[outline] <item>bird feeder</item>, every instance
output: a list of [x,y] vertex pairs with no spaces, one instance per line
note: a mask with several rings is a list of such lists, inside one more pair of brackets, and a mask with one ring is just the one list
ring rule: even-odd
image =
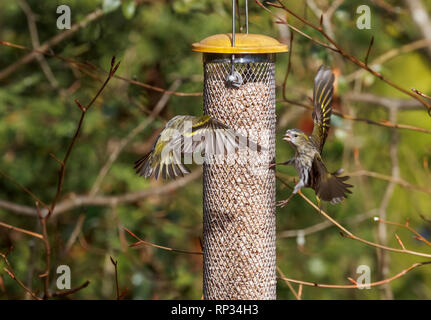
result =
[[275,160],[275,63],[276,53],[287,52],[288,46],[268,36],[248,33],[242,34],[235,34],[235,11],[233,6],[233,32],[228,34],[216,34],[192,45],[192,50],[203,53],[204,83],[204,113],[221,121],[244,136],[260,145],[262,150],[241,149],[237,151],[231,160],[224,163],[203,163],[203,251],[204,255],[203,276],[203,290],[205,299],[276,299],[276,233],[275,198],[276,190],[275,171],[268,166]]

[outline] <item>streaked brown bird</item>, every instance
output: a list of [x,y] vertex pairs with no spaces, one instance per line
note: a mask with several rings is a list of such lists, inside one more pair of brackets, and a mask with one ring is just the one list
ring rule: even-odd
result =
[[334,75],[329,67],[321,66],[318,71],[314,79],[313,102],[314,108],[312,116],[314,124],[312,135],[308,136],[300,130],[296,129],[290,129],[286,131],[283,140],[288,141],[296,152],[295,156],[291,159],[283,163],[278,163],[284,165],[293,165],[299,174],[299,181],[295,186],[292,194],[288,199],[279,202],[279,206],[285,206],[293,195],[299,192],[302,187],[308,187],[314,189],[316,194],[317,199],[320,205],[320,200],[328,201],[333,204],[337,203],[345,199],[347,193],[352,193],[349,189],[351,185],[344,182],[350,178],[347,176],[340,176],[344,170],[341,169],[333,173],[329,173],[321,157],[322,150],[327,137],[330,126],[330,119],[332,112],[332,101],[333,93]]

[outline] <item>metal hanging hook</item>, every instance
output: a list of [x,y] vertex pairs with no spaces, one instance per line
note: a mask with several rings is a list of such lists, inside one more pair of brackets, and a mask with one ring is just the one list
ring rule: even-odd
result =
[[[238,88],[242,85],[243,81],[241,74],[235,70],[235,66],[234,59],[235,61],[235,56],[236,55],[232,54],[231,59],[231,71],[229,75],[228,75],[226,79],[227,85],[234,88]],[[235,0],[232,0],[232,47],[235,47],[235,23],[236,11]],[[248,28],[248,0],[245,0],[246,18],[246,33],[248,34],[249,29]]]
[[245,6],[246,14],[245,12],[246,26],[246,34],[250,33],[249,32],[249,28],[248,15],[248,0],[245,0]]

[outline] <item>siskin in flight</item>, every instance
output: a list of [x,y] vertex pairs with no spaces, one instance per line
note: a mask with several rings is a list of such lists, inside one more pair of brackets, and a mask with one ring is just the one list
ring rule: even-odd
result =
[[330,119],[332,111],[332,102],[334,75],[331,69],[322,65],[319,69],[314,79],[313,102],[314,107],[313,114],[314,128],[311,136],[308,136],[300,130],[296,129],[290,129],[286,131],[283,139],[289,142],[296,152],[295,156],[291,159],[281,164],[294,166],[299,175],[299,181],[295,186],[293,192],[289,198],[279,203],[280,206],[284,206],[291,198],[295,194],[299,192],[302,187],[314,188],[319,204],[321,200],[328,201],[334,204],[339,202],[346,198],[346,193],[353,193],[347,188],[354,187],[344,182],[350,178],[347,176],[339,176],[344,171],[341,169],[333,173],[329,173],[321,157],[322,150],[330,127]]
[[207,115],[199,117],[184,115],[178,115],[170,120],[160,134],[153,145],[151,150],[143,157],[135,162],[135,169],[138,174],[147,178],[153,175],[157,180],[160,175],[164,179],[175,178],[191,172],[183,163],[185,156],[189,156],[198,154],[213,155],[227,155],[234,152],[238,149],[248,145],[249,149],[260,151],[260,146],[254,143],[219,121]]

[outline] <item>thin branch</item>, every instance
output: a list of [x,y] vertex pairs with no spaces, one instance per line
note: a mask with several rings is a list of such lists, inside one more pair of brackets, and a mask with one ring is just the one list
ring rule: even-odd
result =
[[281,269],[277,266],[277,270],[281,277],[281,279],[283,279],[287,285],[289,289],[294,295],[297,300],[301,300],[301,298],[299,294],[297,293],[289,281],[287,281],[285,276]]
[[[44,52],[47,51],[54,46],[70,37],[79,30],[87,26],[91,22],[100,18],[103,14],[103,9],[97,9],[86,16],[83,20],[78,23],[71,26],[71,28],[56,35],[47,41],[42,44],[37,50],[33,50],[28,54],[19,60],[4,69],[0,71],[0,80],[4,79],[16,71],[20,67],[30,62],[36,58],[40,52]],[[1,41],[2,45],[6,42]]]
[[[416,256],[431,258],[431,254],[402,249],[398,249],[386,246],[366,240],[359,237],[355,235],[349,231],[334,219],[328,215],[325,211],[320,208],[315,204],[300,191],[297,193],[309,204],[320,214],[326,219],[328,220],[336,226],[341,230],[340,235],[346,238],[352,239],[361,242],[370,246],[394,252],[403,253]],[[277,179],[290,188],[294,189],[277,174]]]
[[[1,171],[0,172],[0,176],[2,176],[6,179],[13,183],[20,189],[30,196],[34,201],[39,203],[43,205],[45,208],[49,208],[49,206],[42,201],[31,191],[26,187],[22,185],[18,182]],[[34,212],[36,212],[35,210]]]
[[[379,215],[381,219],[386,220],[388,206],[395,190],[396,180],[400,179],[400,170],[398,156],[398,133],[394,128],[392,131],[390,145],[391,171],[391,179],[386,188],[379,210]],[[390,258],[387,251],[383,250],[379,250],[377,255],[379,264],[379,273],[382,278],[386,278],[389,272]],[[378,239],[381,244],[386,245],[387,241],[387,229],[385,224],[379,224],[378,229]],[[391,288],[388,284],[382,285],[382,291],[386,300],[393,300],[393,293]],[[398,109],[390,108],[389,111],[389,119],[393,122],[397,122],[398,113]]]
[[47,222],[49,215],[43,216],[40,210],[38,202],[36,202],[36,207],[39,219],[42,229],[43,241],[45,249],[45,270],[43,274],[39,275],[43,282],[44,288],[44,295],[43,299],[45,300],[50,298],[51,296],[49,289],[50,277],[51,255],[51,248],[48,235],[47,226]]
[[91,107],[100,95],[110,80],[114,75],[118,68],[121,62],[116,63],[115,56],[111,60],[110,72],[105,81],[91,101],[84,107],[76,99],[75,101],[81,110],[81,116],[76,129],[73,137],[68,147],[65,155],[61,163],[60,170],[58,174],[59,177],[57,187],[57,191],[53,201],[49,210],[48,217],[53,213],[58,200],[61,194],[62,189],[64,180],[65,173],[67,162],[74,146],[80,133],[85,117],[86,113]]
[[[259,0],[255,0],[256,3],[266,11],[268,12],[276,19],[275,22],[280,24],[284,24],[288,26],[291,29],[300,34],[306,38],[320,45],[333,51],[337,51],[337,49],[326,43],[325,43],[313,38],[299,29],[288,23],[287,20],[280,17],[276,15],[270,10],[262,4]],[[269,5],[279,8],[281,8],[278,6],[274,3],[267,2],[266,4]]]
[[116,293],[116,300],[120,300],[119,282],[118,281],[118,270],[117,268],[118,262],[115,260],[110,256],[110,260],[111,262],[114,266],[115,271],[115,275]]
[[127,228],[124,228],[124,230],[136,239],[139,241],[130,245],[130,247],[137,247],[142,245],[149,246],[157,248],[168,251],[176,252],[181,253],[188,254],[203,255],[203,251],[196,252],[198,251],[192,251],[176,249],[164,246],[154,244],[143,240],[137,236]]
[[[292,238],[297,237],[301,235],[306,236],[322,231],[333,226],[333,224],[329,221],[325,220],[325,221],[316,224],[303,229],[291,230],[281,231],[278,236],[281,238]],[[355,223],[359,223],[364,221],[372,217],[377,213],[377,209],[373,209],[365,213],[361,214],[354,217],[348,218],[345,222],[350,225]]]
[[[372,61],[369,65],[372,68],[382,64],[402,54],[408,53],[416,50],[424,48],[431,45],[431,39],[422,39],[406,44],[400,47],[389,50]],[[360,77],[365,71],[364,69],[359,69],[344,77],[346,82],[350,82]]]
[[[276,0],[281,8],[288,13],[306,25],[319,32],[331,45],[323,44],[323,46],[332,50],[338,53],[345,58],[358,66],[363,69],[367,71],[394,88],[415,99],[421,102],[421,103],[427,110],[429,115],[431,116],[431,105],[426,101],[420,97],[408,90],[403,88],[389,79],[385,77],[380,73],[372,69],[363,62],[354,56],[347,53],[336,43],[334,39],[327,34],[321,26],[316,26],[312,23],[295,13],[284,5],[284,3],[280,0]],[[322,43],[315,39],[310,39],[319,44],[322,45]],[[284,19],[278,22],[281,23],[288,23]],[[255,0],[260,6],[266,8],[257,0]]]
[[79,217],[77,222],[65,246],[64,253],[65,254],[67,254],[74,244],[80,233],[81,233],[83,224],[86,217],[83,213]]
[[364,62],[367,67],[368,65],[368,61],[372,46],[373,46],[374,42],[374,36],[372,36],[370,41],[366,56]]
[[410,227],[409,223],[402,224],[394,222],[383,220],[379,218],[380,219],[376,220],[378,222],[384,224],[396,226],[407,229],[409,231],[414,234],[416,239],[423,242],[429,246],[431,246],[431,242],[429,241],[420,234],[417,231]]
[[431,99],[431,96],[427,95],[424,93],[416,89],[412,88],[411,90],[415,93],[425,98],[430,99]]
[[364,170],[348,173],[349,176],[366,176],[375,178],[398,184],[405,188],[409,189],[414,190],[420,191],[424,193],[431,194],[431,188],[421,187],[423,186],[414,185],[402,179],[402,178],[390,176],[382,174],[375,172]]
[[7,258],[8,253],[5,254],[1,253],[0,252],[0,256],[6,264],[7,268],[3,268],[3,269],[12,279],[18,283],[18,285],[22,287],[33,299],[38,300],[43,300],[39,297],[30,289],[20,280],[17,277],[14,272],[12,267]]
[[6,228],[10,230],[12,230],[29,235],[30,235],[37,238],[42,239],[43,239],[43,235],[38,233],[33,232],[28,230],[16,227],[13,226],[5,223],[4,222],[0,222],[0,226]]
[[[403,276],[410,271],[414,269],[424,265],[431,264],[431,260],[426,262],[416,263],[405,269],[393,276],[389,278],[379,281],[374,282],[367,284],[340,285],[325,284],[321,284],[313,282],[302,281],[290,278],[280,277],[282,280],[299,284],[309,286],[325,288],[342,289],[353,289],[360,288],[366,286],[375,287],[373,286],[378,286],[389,283]],[[351,277],[350,280],[354,280]]]
[[[58,203],[53,214],[55,216],[73,209],[84,206],[110,206],[113,204],[135,203],[149,197],[153,197],[171,193],[179,188],[200,177],[202,173],[201,170],[196,170],[191,173],[177,180],[172,181],[159,187],[147,189],[141,191],[133,192],[112,196],[99,196],[77,195],[72,194],[69,198]],[[27,206],[14,204],[0,199],[0,207],[19,214],[33,216],[37,216],[37,212],[34,208]],[[43,215],[47,214],[48,210],[41,210]]]
[[[370,120],[365,118],[360,118],[351,116],[343,113],[337,110],[332,110],[333,114],[342,118],[349,120],[367,123],[367,124],[385,127],[410,130],[424,133],[431,134],[431,130],[429,129],[422,128],[409,125],[393,123],[387,120],[377,121]],[[280,102],[284,103],[288,103],[296,105],[313,111],[313,106],[297,101],[288,99]]]
[[[25,14],[27,19],[29,29],[32,45],[34,49],[38,49],[40,47],[39,36],[38,34],[35,15],[28,4],[25,0],[19,0],[18,2]],[[43,72],[53,88],[58,88],[58,83],[51,69],[42,54],[38,54],[36,57],[40,65]]]
[[90,281],[88,280],[81,285],[77,287],[67,290],[54,292],[52,295],[52,297],[64,297],[75,293],[87,287],[90,283]]
[[283,99],[286,100],[287,98],[286,91],[287,93],[287,82],[289,74],[290,74],[292,62],[292,57],[293,45],[294,33],[290,32],[289,50],[288,57],[288,63],[287,68],[282,86],[283,90],[282,91]]
[[[171,95],[171,94],[165,92],[160,99],[156,105],[154,109],[148,118],[147,118],[131,131],[129,133],[125,138],[123,138],[111,153],[107,161],[100,171],[89,193],[90,196],[97,194],[100,188],[102,182],[104,178],[118,157],[121,152],[130,141],[137,135],[141,132],[145,130],[152,121],[160,114],[167,104]],[[181,84],[181,80],[176,80],[171,86],[168,91],[172,92],[176,90]]]
[[[109,74],[109,72],[88,62],[82,62],[69,58],[68,58],[49,52],[33,49],[20,45],[5,41],[0,41],[0,45],[2,45],[26,51],[51,57],[56,58],[60,60],[81,71],[91,77],[99,81],[101,81],[99,77],[90,71],[99,71],[106,74]],[[130,84],[136,85],[150,90],[171,95],[183,97],[200,97],[203,95],[202,92],[193,92],[189,93],[185,92],[173,91],[150,85],[136,80],[132,80],[118,75],[114,75],[114,78],[121,80]]]
[[366,102],[367,104],[371,104],[383,107],[388,110],[392,109],[405,110],[418,110],[422,106],[417,100],[411,99],[400,99],[382,96],[377,95],[369,93],[356,93],[350,92],[342,95],[341,99],[346,100],[353,102]]
[[[406,4],[410,11],[411,15],[413,21],[419,29],[422,34],[423,38],[428,39],[426,40],[431,40],[431,19],[429,13],[429,8],[425,7],[421,0],[403,0]],[[428,56],[431,57],[431,45],[427,47]]]

